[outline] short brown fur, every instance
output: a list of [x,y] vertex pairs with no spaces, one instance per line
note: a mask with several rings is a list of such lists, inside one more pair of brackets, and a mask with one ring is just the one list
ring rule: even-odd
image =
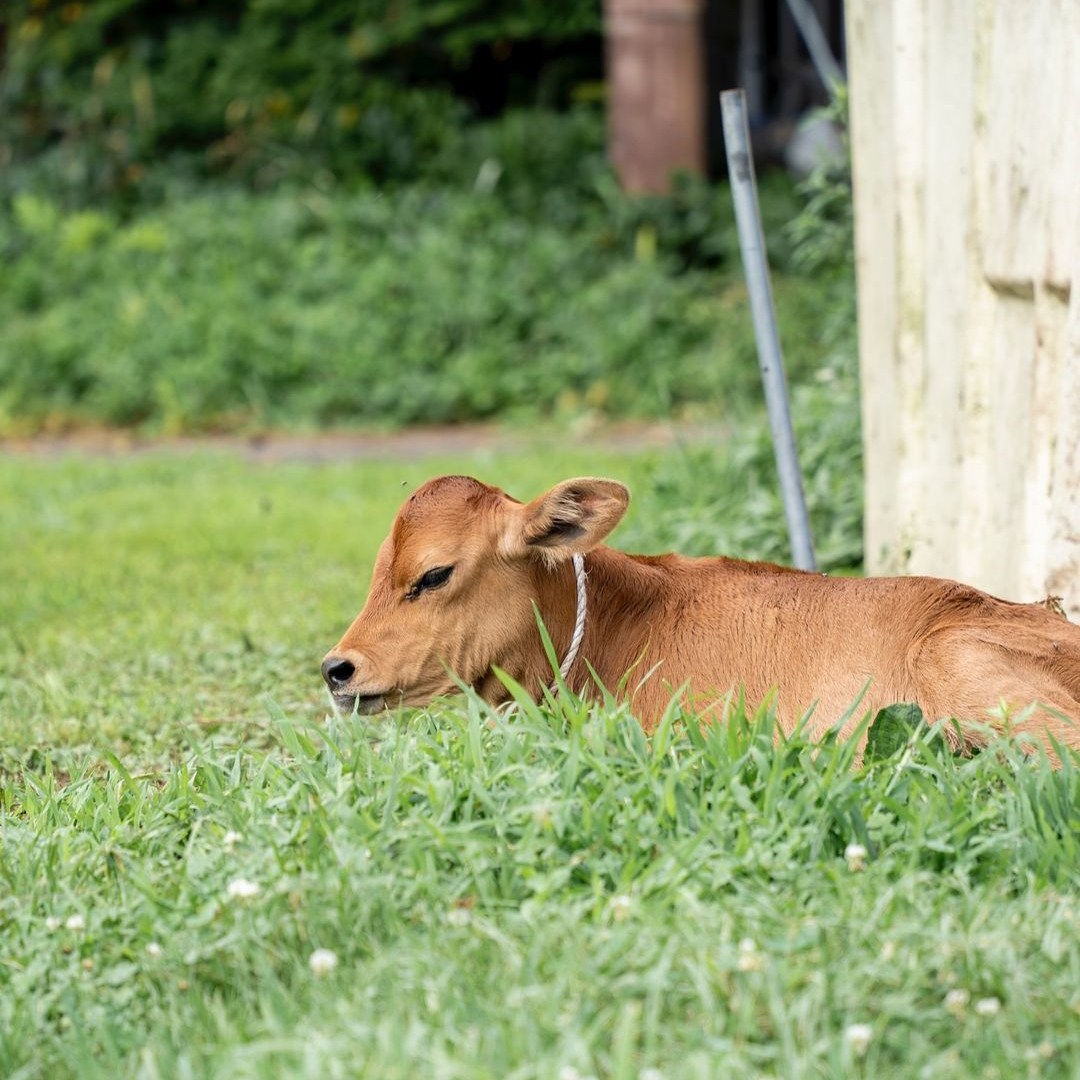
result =
[[[952,718],[982,723],[947,728],[952,745],[974,745],[1015,716],[1014,729],[1080,749],[1080,629],[1042,605],[1010,603],[952,581],[929,578],[836,578],[725,558],[630,556],[601,544],[625,513],[630,493],[615,481],[584,478],[566,481],[527,505],[469,477],[442,477],[425,484],[405,502],[379,552],[367,604],[326,661],[351,664],[352,678],[333,687],[338,706],[372,711],[397,704],[422,705],[456,689],[448,669],[494,704],[510,696],[492,669],[498,666],[538,697],[552,675],[534,622],[535,602],[561,657],[569,646],[575,614],[574,553],[586,554],[589,612],[580,653],[566,681],[584,694],[595,691],[587,663],[609,689],[619,687],[647,730],[656,723],[675,690],[710,717],[721,717],[740,690],[753,705],[774,697],[781,726],[790,732],[809,709],[812,735],[834,725],[864,695],[839,730],[848,737],[866,713],[896,702],[915,702],[929,720]],[[409,594],[426,571],[453,566],[450,580],[437,588]]]

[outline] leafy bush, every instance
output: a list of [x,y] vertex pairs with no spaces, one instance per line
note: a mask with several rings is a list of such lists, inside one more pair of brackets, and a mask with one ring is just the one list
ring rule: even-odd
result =
[[[0,16],[0,166],[8,165],[7,190],[46,184],[55,195],[79,202],[155,188],[155,162],[184,168],[195,176],[230,174],[265,188],[284,177],[311,177],[325,172],[383,180],[411,179],[431,154],[455,139],[473,89],[484,96],[500,73],[511,95],[512,71],[524,76],[526,102],[534,102],[546,65],[564,80],[598,75],[600,2],[550,4],[537,0],[509,7],[494,0],[459,0],[447,5],[418,0],[243,0],[239,3],[121,0],[52,4],[38,0],[11,0]],[[558,66],[563,42],[590,41],[590,62]],[[478,57],[484,59],[471,88],[462,84]],[[543,45],[534,59],[524,47]]]
[[[758,385],[752,333],[740,276],[679,269],[663,250],[643,249],[605,213],[565,201],[579,228],[511,212],[501,196],[446,186],[415,186],[390,193],[252,195],[237,191],[206,192],[123,220],[97,209],[66,213],[36,196],[20,195],[0,218],[0,250],[11,268],[0,287],[0,311],[7,330],[0,344],[0,425],[11,431],[70,421],[145,424],[168,430],[298,424],[442,422],[511,414],[594,411],[611,415],[648,416],[740,410]],[[776,297],[789,336],[789,362],[794,376],[811,368],[826,319],[819,284],[809,277],[779,276]]]
[[[744,415],[720,448],[692,446],[660,460],[652,479],[664,513],[637,520],[624,543],[631,548],[655,551],[672,549],[695,555],[722,555],[789,563],[790,549],[768,423],[761,410]],[[792,396],[792,413],[817,561],[822,570],[856,568],[862,563],[862,453],[854,342],[841,341],[828,351],[813,378],[795,386]],[[835,300],[839,305],[849,293],[837,284]]]
[[786,233],[792,245],[792,263],[795,268],[812,273],[830,269],[853,270],[854,250],[854,223],[850,150],[847,138],[848,120],[848,93],[845,84],[835,84],[830,105],[818,111],[821,117],[838,125],[843,133],[844,154],[839,160],[823,163],[800,186],[801,206],[786,224]]
[[[638,250],[653,251],[667,259],[674,269],[740,267],[740,256],[730,191],[727,185],[712,184],[691,174],[676,175],[669,193],[627,198],[621,191],[614,176],[609,173],[596,177],[595,189],[613,226],[621,237],[631,239]],[[801,204],[794,188],[783,173],[772,172],[764,174],[759,183],[763,230],[770,259],[778,267],[791,267],[793,249],[787,226],[793,216],[799,213]]]

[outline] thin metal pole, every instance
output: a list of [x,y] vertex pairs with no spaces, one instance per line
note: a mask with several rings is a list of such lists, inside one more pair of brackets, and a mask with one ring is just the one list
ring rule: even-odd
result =
[[787,387],[775,317],[750,146],[745,93],[739,89],[722,92],[720,96],[727,158],[741,251],[755,331],[758,355],[794,564],[798,569],[815,570],[816,566],[789,405]]
[[832,96],[835,84],[844,82],[843,72],[833,56],[819,21],[811,5],[805,0],[787,0],[787,5],[805,44],[813,65],[825,89]]

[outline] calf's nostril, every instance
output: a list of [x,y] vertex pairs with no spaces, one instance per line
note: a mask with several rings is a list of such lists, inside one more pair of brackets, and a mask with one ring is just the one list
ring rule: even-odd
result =
[[342,686],[350,680],[356,670],[353,663],[346,659],[341,659],[329,656],[323,663],[321,668],[322,674],[328,686],[332,689]]

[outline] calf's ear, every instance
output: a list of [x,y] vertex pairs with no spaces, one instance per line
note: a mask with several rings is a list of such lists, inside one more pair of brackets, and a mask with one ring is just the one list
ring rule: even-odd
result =
[[515,509],[505,536],[505,546],[508,554],[517,555],[537,554],[552,562],[570,558],[573,554],[584,554],[598,546],[623,518],[629,502],[630,494],[626,486],[616,481],[596,478],[577,478],[564,481],[530,503]]

